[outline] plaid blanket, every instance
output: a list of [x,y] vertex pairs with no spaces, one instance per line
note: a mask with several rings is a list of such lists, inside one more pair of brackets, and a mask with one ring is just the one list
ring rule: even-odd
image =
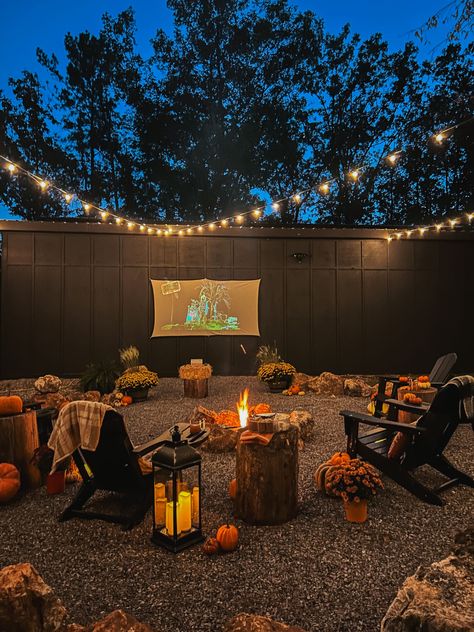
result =
[[114,410],[111,406],[96,402],[82,401],[76,401],[66,405],[61,410],[48,443],[48,447],[54,451],[51,473],[55,471],[60,463],[73,454],[76,449],[81,448],[87,450],[94,451],[98,444],[104,415],[109,410]]
[[474,428],[474,377],[470,375],[465,375],[463,376],[455,377],[450,380],[449,384],[454,384],[459,388],[460,404],[460,419],[462,423],[472,423]]

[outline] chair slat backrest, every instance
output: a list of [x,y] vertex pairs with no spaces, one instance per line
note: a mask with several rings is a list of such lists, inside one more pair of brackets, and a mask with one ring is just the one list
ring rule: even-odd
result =
[[448,382],[436,395],[429,409],[417,422],[417,426],[427,430],[417,437],[406,453],[404,462],[412,466],[422,465],[437,455],[441,455],[457,427],[460,421],[460,389],[454,384]]
[[432,369],[429,377],[431,382],[436,383],[441,383],[445,382],[452,368],[457,360],[457,353],[450,353],[439,358],[438,358]]
[[133,451],[133,446],[129,438],[122,416],[115,411],[107,411],[103,420],[99,442],[95,451],[80,450],[80,453],[93,474],[95,486],[100,489],[119,492],[128,492],[134,489],[143,489],[144,481],[138,462],[137,456]]

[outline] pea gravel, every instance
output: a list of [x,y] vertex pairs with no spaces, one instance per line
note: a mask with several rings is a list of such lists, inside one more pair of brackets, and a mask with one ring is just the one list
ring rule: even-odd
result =
[[[235,553],[207,558],[198,546],[174,556],[150,544],[151,514],[131,532],[121,532],[120,527],[102,522],[73,520],[60,524],[55,521],[76,488],[70,485],[64,495],[48,497],[43,487],[0,509],[0,566],[27,561],[32,563],[67,606],[72,620],[85,625],[120,607],[160,632],[220,631],[225,621],[241,611],[263,614],[313,632],[370,632],[378,630],[382,618],[402,581],[421,564],[428,564],[447,555],[456,532],[466,528],[474,513],[474,494],[470,488],[458,487],[444,493],[445,505],[440,508],[424,504],[387,480],[386,489],[369,507],[369,520],[361,526],[345,522],[341,502],[316,493],[311,476],[319,463],[345,446],[342,419],[337,412],[344,408],[364,410],[368,400],[353,398],[323,398],[308,394],[303,397],[270,394],[254,377],[212,377],[210,383],[210,397],[202,401],[183,399],[180,379],[162,379],[148,401],[122,409],[134,444],[150,439],[175,422],[182,420],[198,402],[215,409],[233,408],[240,389],[251,386],[251,403],[269,402],[274,410],[287,411],[299,406],[311,411],[317,422],[316,439],[300,452],[300,510],[297,519],[278,527],[252,527],[236,521],[240,528],[240,547]],[[203,453],[203,479],[205,486],[202,517],[206,535],[213,534],[220,523],[234,518],[227,488],[235,470],[235,455]],[[460,427],[449,445],[448,456],[473,475],[473,433],[469,427]],[[429,470],[422,472],[426,480],[437,480]]]

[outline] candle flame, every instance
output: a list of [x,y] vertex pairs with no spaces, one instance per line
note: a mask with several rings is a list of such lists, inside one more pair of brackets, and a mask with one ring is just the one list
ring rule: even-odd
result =
[[244,392],[240,393],[240,398],[237,404],[237,409],[239,417],[240,425],[242,428],[247,426],[249,414],[248,406],[247,402],[248,402],[249,389],[245,387]]

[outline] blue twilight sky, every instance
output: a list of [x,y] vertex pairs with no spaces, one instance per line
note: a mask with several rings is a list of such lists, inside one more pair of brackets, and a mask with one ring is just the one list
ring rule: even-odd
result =
[[[164,0],[40,0],[26,0],[20,1],[0,0],[0,90],[6,90],[9,76],[17,76],[23,69],[36,70],[41,69],[36,60],[36,47],[42,48],[48,53],[54,53],[63,61],[63,37],[68,32],[75,34],[84,30],[97,31],[100,26],[100,18],[105,11],[115,14],[130,6],[135,9],[137,25],[137,47],[144,56],[151,52],[149,41],[159,26],[170,32],[172,25],[172,18]],[[332,32],[338,31],[347,22],[352,25],[352,30],[360,33],[364,37],[380,31],[393,49],[400,48],[408,39],[414,39],[413,31],[422,24],[433,14],[446,4],[446,0],[325,0],[293,0],[293,4],[302,10],[311,10],[324,19],[327,29]],[[431,34],[431,43],[421,49],[423,55],[430,56],[434,46],[442,42],[446,29],[442,28]],[[0,218],[8,217],[8,213],[0,207]]]

